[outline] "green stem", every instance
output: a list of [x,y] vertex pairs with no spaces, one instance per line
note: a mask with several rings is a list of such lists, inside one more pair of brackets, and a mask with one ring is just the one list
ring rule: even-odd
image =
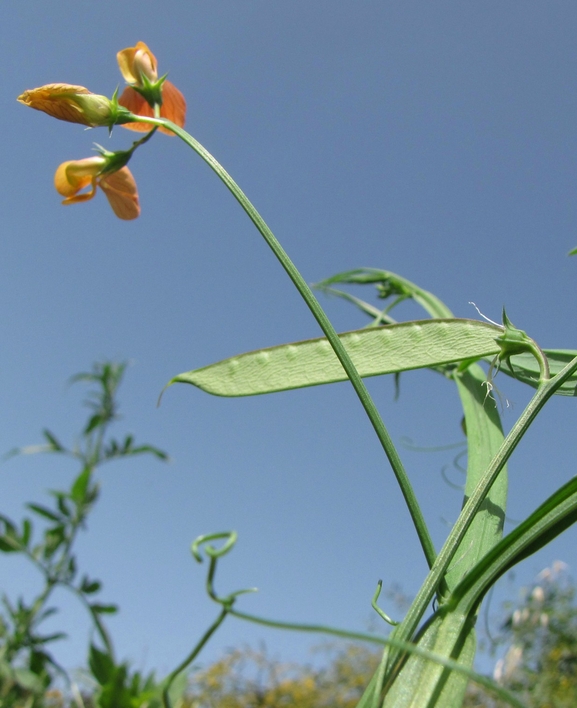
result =
[[163,119],[139,118],[135,116],[136,122],[144,122],[168,128],[180,138],[200,156],[213,170],[227,187],[245,211],[265,240],[297,289],[317,321],[343,367],[378,437],[390,463],[407,505],[429,567],[432,567],[436,557],[436,553],[417,499],[407,474],[396,449],[375,405],[350,357],[327,316],[304,279],[256,209],[230,175],[204,147],[185,131],[170,121]]
[[164,708],[171,708],[171,704],[169,694],[169,690],[175,678],[185,669],[189,666],[224,620],[230,611],[230,607],[224,606],[217,618],[209,628],[191,652],[186,658],[167,678],[167,682],[162,695]]
[[231,609],[230,612],[231,616],[258,624],[278,629],[327,634],[353,641],[364,641],[374,643],[385,647],[389,641],[385,638],[365,633],[353,632],[324,625],[316,625],[300,623],[291,623],[267,619]]
[[[412,604],[405,618],[395,631],[394,638],[404,641],[412,638],[425,611],[429,604],[464,536],[495,480],[539,412],[554,393],[577,369],[577,358],[575,358],[557,375],[542,384],[533,397],[507,436],[478,484],[464,506],[423,585]],[[396,655],[391,657],[391,666],[399,657],[399,651]]]
[[91,607],[90,603],[82,592],[71,584],[64,582],[57,583],[66,588],[76,596],[81,602],[83,604],[90,615],[99,636],[104,646],[106,652],[110,657],[114,659],[114,650],[112,641],[102,621],[97,612]]
[[81,602],[85,607],[91,616],[92,620],[109,656],[114,657],[114,651],[112,642],[104,625],[97,612],[94,611],[84,594],[70,582],[59,578],[62,569],[70,559],[69,550],[73,543],[76,534],[83,519],[75,523],[61,558],[54,569],[47,568],[25,547],[20,548],[21,552],[25,554],[40,571],[45,577],[46,586],[35,602],[34,615],[38,614],[40,610],[46,603],[50,595],[57,586],[65,587],[74,594]]

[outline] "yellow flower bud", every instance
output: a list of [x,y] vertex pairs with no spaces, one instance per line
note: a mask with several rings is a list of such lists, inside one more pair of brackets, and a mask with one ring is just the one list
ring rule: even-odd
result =
[[117,114],[111,101],[105,96],[94,94],[84,87],[66,84],[49,84],[44,86],[26,91],[19,96],[17,100],[25,105],[44,112],[51,116],[61,120],[85,125],[90,127],[103,126],[109,126],[114,124]]

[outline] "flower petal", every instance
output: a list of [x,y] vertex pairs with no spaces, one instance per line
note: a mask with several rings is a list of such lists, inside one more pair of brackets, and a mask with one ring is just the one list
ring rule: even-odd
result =
[[124,167],[117,171],[104,175],[99,180],[99,184],[106,196],[114,212],[119,219],[129,220],[137,218],[140,213],[140,209],[137,188],[134,178],[128,167]]
[[96,180],[94,178],[91,191],[84,193],[75,195],[67,198],[62,201],[62,205],[67,205],[75,203],[79,203],[91,200],[95,196],[96,192]]
[[[184,127],[186,114],[186,102],[182,93],[170,82],[166,80],[163,85],[162,90],[163,103],[161,107],[160,116],[169,120],[175,123],[180,127]],[[142,95],[130,87],[126,87],[119,100],[119,104],[136,115],[147,117],[153,117],[153,109]],[[124,123],[121,127],[141,132],[146,132],[152,129],[153,125],[145,123]],[[160,126],[159,130],[164,133],[170,135],[174,135],[172,132]]]
[[67,175],[67,167],[71,164],[71,160],[61,164],[57,169],[54,178],[54,184],[58,193],[65,197],[69,197],[75,194],[80,189],[90,183],[91,177],[87,178],[86,184],[79,186],[76,184],[71,184]]
[[145,43],[139,41],[136,46],[127,48],[117,53],[117,58],[121,74],[127,83],[140,85],[141,81],[140,70],[144,70],[144,72],[151,81],[156,80],[157,68],[157,62],[155,57]]
[[86,95],[92,93],[84,87],[80,86],[65,84],[49,84],[37,88],[25,91],[19,96],[17,100],[25,105],[44,112],[53,117],[70,122],[76,123],[87,124],[80,107],[72,101],[70,101],[70,96],[81,94]]
[[[143,96],[129,86],[125,88],[117,103],[136,115],[149,117],[153,117],[153,111]],[[139,132],[147,132],[155,126],[143,123],[126,123],[121,126]]]
[[59,194],[66,197],[71,197],[77,194],[81,190],[93,182],[98,174],[106,164],[106,160],[101,156],[94,156],[80,160],[63,162],[57,169],[54,179],[55,187]]
[[181,128],[185,126],[186,112],[186,101],[182,93],[170,81],[166,80],[163,85],[162,96],[163,101],[160,113],[162,117],[170,120]]
[[118,117],[113,105],[107,97],[95,94],[81,86],[65,84],[49,84],[23,92],[17,100],[25,105],[44,112],[58,119],[74,123],[79,123],[91,127],[112,125]]
[[130,47],[117,52],[117,59],[120,71],[125,81],[130,84],[135,83],[137,80],[132,71],[134,63],[134,56],[136,52],[136,47]]

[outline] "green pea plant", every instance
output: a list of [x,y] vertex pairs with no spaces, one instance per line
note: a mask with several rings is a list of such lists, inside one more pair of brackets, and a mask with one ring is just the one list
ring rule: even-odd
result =
[[[507,461],[545,404],[554,395],[577,396],[577,351],[542,349],[529,335],[512,324],[504,311],[502,323],[457,318],[433,295],[394,273],[375,269],[352,270],[321,282],[317,289],[343,297],[371,319],[367,327],[338,335],[311,289],[250,200],[220,163],[184,128],[184,99],[177,99],[178,90],[157,73],[156,59],[143,42],[118,53],[120,69],[128,85],[121,97],[96,96],[83,87],[64,84],[51,84],[24,92],[18,101],[60,119],[93,127],[118,125],[148,133],[128,150],[112,153],[100,148],[98,157],[65,163],[58,168],[55,184],[67,203],[86,201],[100,185],[119,218],[136,218],[140,211],[134,179],[126,166],[135,150],[143,146],[157,131],[174,134],[213,170],[247,215],[292,282],[320,327],[322,338],[291,343],[244,354],[175,376],[168,384],[185,383],[217,396],[248,396],[349,380],[375,433],[401,491],[429,570],[408,612],[387,637],[376,639],[384,645],[382,660],[359,703],[359,708],[456,708],[462,704],[468,680],[484,683],[509,705],[522,706],[517,698],[472,670],[476,647],[475,624],[481,601],[501,575],[554,538],[577,520],[577,477],[564,484],[511,532],[503,537],[507,484]],[[467,441],[467,475],[462,509],[439,552],[435,548],[408,473],[364,381],[365,377],[399,373],[429,367],[455,384],[462,404]],[[197,561],[201,545],[210,559],[207,584],[208,595],[221,606],[220,614],[188,657],[167,679],[163,698],[165,706],[171,705],[168,691],[172,681],[186,668],[228,614],[287,628],[340,633],[327,627],[292,625],[249,616],[234,609],[240,592],[219,598],[212,585],[218,559],[234,546],[235,534],[214,534],[199,538],[192,548]],[[534,388],[534,395],[506,437],[490,392],[498,369]],[[376,284],[380,298],[394,298],[383,310],[336,288],[336,284]],[[396,323],[390,314],[396,305],[409,298],[424,309],[423,319]],[[385,622],[391,622],[378,606],[379,584],[371,603]],[[219,551],[208,542],[218,538],[225,541]],[[53,521],[57,530],[63,525],[63,511]],[[478,363],[489,362],[488,374]],[[92,192],[79,193],[87,185]]]
[[[467,441],[467,478],[462,511],[439,554],[428,556],[429,540],[426,528],[414,523],[431,570],[405,617],[387,639],[382,662],[359,706],[461,706],[468,679],[483,684],[513,706],[524,705],[508,692],[488,684],[471,670],[475,654],[475,622],[482,598],[501,575],[554,538],[577,519],[577,480],[573,479],[555,493],[503,540],[502,536],[507,490],[506,461],[550,395],[577,396],[577,352],[566,350],[543,350],[524,332],[514,327],[503,312],[503,325],[456,318],[437,297],[391,271],[360,269],[336,275],[315,286],[321,291],[344,298],[370,318],[368,327],[339,335],[361,377],[389,374],[420,368],[431,368],[455,383],[462,404]],[[170,383],[188,383],[216,396],[256,395],[347,379],[327,341],[328,337],[281,345],[244,354],[174,377]],[[536,393],[506,438],[503,434],[498,409],[490,397],[492,372],[496,368],[536,389]],[[394,300],[384,310],[334,287],[338,284],[376,284],[380,298]],[[394,307],[410,297],[427,312],[429,319],[398,323],[390,315]],[[397,475],[413,520],[422,518],[410,485],[397,466]],[[372,606],[387,623],[394,624],[376,605],[380,591],[380,582]],[[432,599],[436,599],[436,610],[423,624],[422,619]],[[477,361],[485,359],[490,363],[489,379]],[[449,565],[455,556],[460,562]]]

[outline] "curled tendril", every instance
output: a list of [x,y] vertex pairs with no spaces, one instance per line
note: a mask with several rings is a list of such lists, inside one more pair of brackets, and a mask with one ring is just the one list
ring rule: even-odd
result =
[[[205,546],[204,551],[209,558],[217,558],[227,554],[234,546],[239,536],[235,530],[228,532],[222,532],[202,535],[196,538],[191,545],[191,550],[193,557],[200,563],[204,562],[200,550],[200,546]],[[228,539],[219,550],[212,546],[207,544],[212,540]]]
[[[214,579],[218,559],[226,554],[233,548],[236,543],[238,536],[237,532],[233,531],[229,532],[222,532],[200,536],[191,544],[191,550],[193,557],[200,563],[204,561],[200,551],[201,546],[204,546],[204,551],[209,560],[209,566],[206,584],[207,593],[211,599],[222,606],[224,610],[229,611],[231,610],[237,597],[243,594],[257,592],[258,588],[241,589],[223,597],[219,597],[214,589]],[[208,542],[221,539],[226,539],[225,543],[220,548],[216,548]]]
[[[204,561],[201,548],[209,559],[206,587],[209,597],[221,606],[219,615],[207,630],[189,654],[165,680],[162,694],[163,708],[172,708],[169,692],[175,678],[189,666],[224,620],[229,615],[255,623],[275,628],[310,632],[319,632],[354,640],[368,641],[382,645],[386,645],[388,639],[372,635],[357,633],[321,625],[310,625],[281,622],[239,612],[234,609],[234,603],[239,595],[255,592],[256,588],[245,589],[234,592],[224,597],[219,597],[216,593],[213,585],[218,559],[228,553],[235,546],[238,536],[236,532],[232,531],[199,536],[191,545],[191,552],[196,561],[200,563]],[[382,618],[393,625],[399,624],[386,616],[375,604],[381,589],[382,584],[379,580],[379,588],[373,600],[373,606]],[[224,540],[223,545],[218,549],[209,543],[216,540]]]
[[468,450],[466,449],[456,455],[453,461],[453,467],[464,474],[467,472],[466,467],[463,467],[460,463],[461,459],[468,455]]
[[450,480],[448,476],[447,471],[450,467],[448,465],[444,465],[440,470],[440,474],[444,482],[450,487],[458,491],[463,491],[465,488],[463,484],[458,484]]
[[[203,562],[203,557],[201,553],[201,545],[209,561],[206,586],[208,594],[212,600],[221,605],[221,610],[218,616],[194,647],[189,654],[166,679],[162,694],[164,708],[171,708],[171,702],[169,694],[170,688],[177,676],[189,666],[224,620],[232,611],[235,600],[239,595],[256,591],[256,588],[245,589],[233,592],[225,597],[219,597],[214,590],[213,584],[216,567],[219,558],[225,555],[233,548],[239,535],[234,531],[230,532],[223,532],[199,536],[191,545],[191,552],[197,562]],[[212,546],[209,541],[226,539],[224,544],[219,549]]]
[[378,607],[377,602],[382,590],[382,580],[378,580],[377,588],[373,597],[371,604],[373,608],[379,615],[384,621],[393,626],[396,626],[400,623],[392,619],[382,610]]

